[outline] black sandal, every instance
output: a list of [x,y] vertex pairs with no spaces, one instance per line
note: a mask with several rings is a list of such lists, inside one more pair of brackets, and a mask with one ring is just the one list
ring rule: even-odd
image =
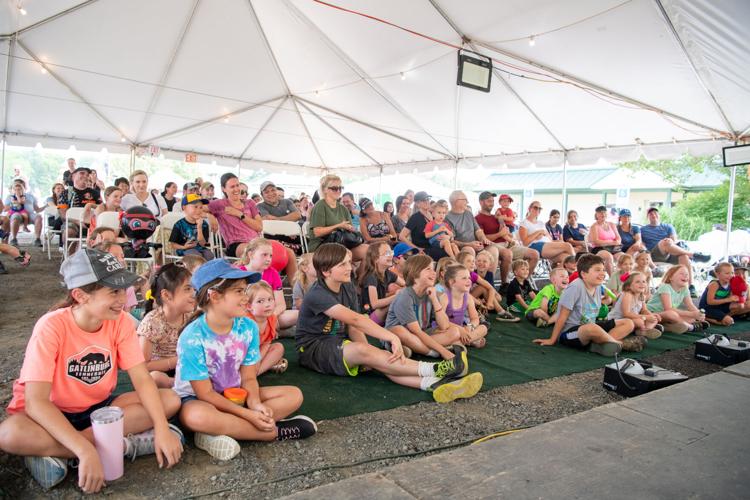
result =
[[17,262],[23,267],[27,267],[30,263],[31,258],[31,254],[24,250],[21,250],[19,256],[14,259]]

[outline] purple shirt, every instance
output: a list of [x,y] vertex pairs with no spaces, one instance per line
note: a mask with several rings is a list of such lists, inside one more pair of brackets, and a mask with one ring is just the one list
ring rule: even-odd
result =
[[[208,206],[210,212],[217,220],[219,224],[219,229],[226,246],[228,246],[236,242],[248,242],[258,237],[259,233],[252,229],[242,220],[234,215],[230,215],[225,212],[226,207],[231,206],[228,199],[218,199],[210,202]],[[248,218],[254,218],[260,214],[254,201],[248,198],[242,211]]]

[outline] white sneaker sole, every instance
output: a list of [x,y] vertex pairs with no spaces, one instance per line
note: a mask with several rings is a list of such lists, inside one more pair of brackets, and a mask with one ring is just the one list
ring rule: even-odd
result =
[[196,447],[205,451],[214,458],[224,461],[232,459],[240,453],[240,447],[238,442],[234,439],[225,435],[219,435],[215,436],[203,433],[196,432],[194,436],[194,442]]

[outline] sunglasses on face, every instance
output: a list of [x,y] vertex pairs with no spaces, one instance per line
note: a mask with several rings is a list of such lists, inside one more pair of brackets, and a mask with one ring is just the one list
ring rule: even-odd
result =
[[534,210],[542,210],[542,207],[540,206],[532,206],[531,208]]
[[329,186],[328,189],[332,191],[339,192],[343,190],[344,189],[343,186]]

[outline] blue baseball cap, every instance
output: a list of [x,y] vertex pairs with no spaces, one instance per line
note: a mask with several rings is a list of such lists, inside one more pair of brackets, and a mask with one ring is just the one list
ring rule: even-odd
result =
[[197,292],[207,284],[217,279],[246,279],[250,285],[261,280],[261,273],[250,271],[244,271],[234,267],[227,261],[223,259],[214,259],[200,266],[192,277],[191,284]]
[[394,257],[400,257],[407,254],[413,254],[418,253],[419,250],[407,244],[408,243],[401,242],[396,245],[393,249]]
[[619,211],[619,215],[620,217],[627,216],[629,217],[632,216],[631,212],[629,209],[625,208],[626,209],[622,209]]

